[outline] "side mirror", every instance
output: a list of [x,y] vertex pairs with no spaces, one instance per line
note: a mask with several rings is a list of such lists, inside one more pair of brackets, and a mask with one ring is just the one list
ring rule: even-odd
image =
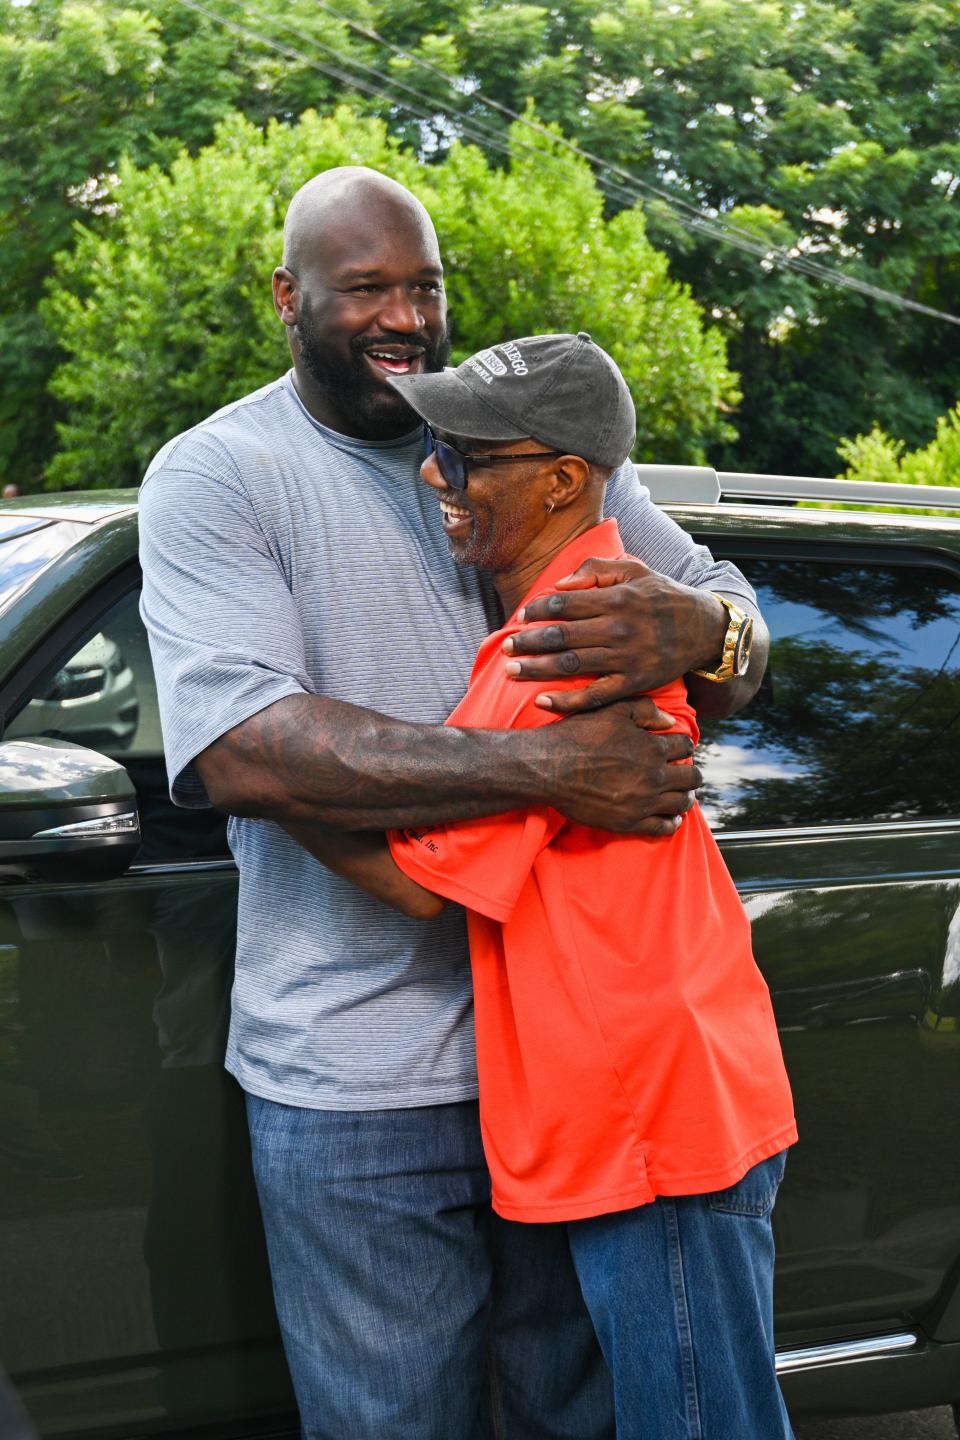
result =
[[0,875],[47,881],[106,880],[121,874],[130,864],[142,842],[135,789],[125,769],[115,761],[69,741],[39,738],[0,742]]

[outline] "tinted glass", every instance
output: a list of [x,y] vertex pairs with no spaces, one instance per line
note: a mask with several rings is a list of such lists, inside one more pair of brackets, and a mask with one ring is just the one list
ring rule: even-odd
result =
[[76,527],[69,524],[52,523],[41,519],[22,517],[12,514],[0,514],[0,609],[4,608],[16,595],[28,580],[69,546],[76,537]]
[[139,862],[219,857],[227,854],[225,819],[215,811],[185,810],[173,806],[168,796],[155,680],[146,634],[138,609],[139,593],[132,592],[116,602],[91,631],[78,640],[71,656],[37,680],[27,701],[5,726],[4,739],[44,736],[65,739],[107,755],[124,765],[137,789],[144,843]]
[[960,770],[952,759],[960,737],[960,587],[956,576],[946,569],[780,559],[744,562],[743,567],[755,587],[773,639],[770,665],[760,692],[745,714],[704,726],[702,804],[716,828],[758,829],[783,826],[960,816]]

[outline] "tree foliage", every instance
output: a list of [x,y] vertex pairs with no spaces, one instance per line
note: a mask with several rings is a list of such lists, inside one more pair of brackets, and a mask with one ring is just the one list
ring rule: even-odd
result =
[[[645,192],[646,234],[724,333],[744,394],[732,428],[712,436],[710,458],[726,467],[830,474],[839,438],[881,427],[912,449],[924,446],[960,391],[957,328],[782,268],[777,256],[806,256],[935,308],[960,315],[960,14],[954,0],[617,0],[566,0],[554,7],[517,0],[331,0],[293,0],[281,11],[264,0],[203,0],[225,24],[169,0],[0,0],[0,428],[0,471],[22,481],[42,472],[55,440],[48,378],[58,356],[35,308],[56,251],[74,242],[75,225],[104,236],[114,227],[114,179],[124,155],[140,169],[156,164],[168,170],[182,148],[195,156],[233,110],[260,128],[347,101],[358,115],[376,116],[427,163],[442,168],[457,140],[475,140],[482,125],[489,162],[511,172],[532,133],[510,135],[508,118],[483,106],[480,95],[521,112],[532,102],[539,116],[600,158],[744,230],[770,250],[768,263],[702,234],[682,207]],[[570,172],[562,149],[538,164],[555,177],[548,209],[563,203]],[[607,173],[606,217],[631,207],[621,179]]]
[[[733,222],[778,251],[809,257],[938,309],[960,316],[960,11],[951,0],[732,0],[620,0],[570,0],[559,8],[465,2],[458,21],[448,22],[463,75],[478,79],[483,93],[518,109],[532,96],[542,114],[599,155],[696,206]],[[650,237],[670,252],[675,269],[726,328],[746,397],[736,421],[740,437],[713,457],[729,467],[830,474],[839,437],[878,424],[918,446],[960,391],[960,354],[956,327],[781,269],[686,228],[681,210],[652,197],[647,205]],[[381,7],[387,35],[392,10]]]
[[927,446],[908,451],[903,441],[891,437],[878,427],[874,427],[868,434],[842,440],[838,451],[847,464],[844,478],[881,482],[938,486],[960,486],[960,403],[946,415],[938,418],[935,437]]
[[135,147],[144,131],[152,71],[161,54],[158,22],[151,16],[131,9],[111,13],[98,4],[15,6],[4,0],[0,4],[0,343],[0,475],[29,483],[49,448],[54,412],[44,388],[55,357],[52,339],[37,315],[36,304],[55,252],[70,242],[73,220],[93,220],[110,206],[111,172],[125,149]]
[[[619,359],[639,403],[638,456],[698,460],[728,429],[720,409],[737,399],[721,336],[703,325],[702,312],[645,237],[643,215],[633,210],[607,222],[588,166],[576,165],[565,182],[562,205],[555,205],[556,181],[526,149],[504,170],[493,168],[476,148],[454,145],[442,164],[426,166],[388,134],[384,122],[341,108],[325,119],[307,111],[295,126],[272,121],[264,131],[236,114],[220,125],[214,142],[193,157],[182,151],[169,170],[123,162],[114,192],[118,214],[103,233],[84,227],[63,256],[42,312],[67,357],[51,383],[66,412],[46,481],[54,488],[137,482],[150,456],[168,436],[277,375],[288,363],[284,333],[273,312],[268,277],[280,257],[282,216],[291,194],[311,174],[337,164],[364,162],[392,175],[418,193],[435,216],[448,268],[457,358],[512,334],[586,328]],[[550,141],[542,140],[537,155],[550,156]]]

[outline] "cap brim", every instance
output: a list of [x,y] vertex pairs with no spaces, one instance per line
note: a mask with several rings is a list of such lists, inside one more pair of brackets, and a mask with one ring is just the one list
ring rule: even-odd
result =
[[468,438],[495,441],[528,438],[522,428],[502,416],[471,389],[454,369],[448,368],[441,372],[384,377],[401,396],[433,429]]

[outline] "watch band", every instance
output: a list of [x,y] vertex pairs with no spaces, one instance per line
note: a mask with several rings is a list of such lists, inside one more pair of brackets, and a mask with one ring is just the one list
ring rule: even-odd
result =
[[722,683],[745,672],[749,659],[753,625],[752,617],[725,596],[712,591],[728,613],[728,624],[724,639],[721,660],[715,670],[699,669],[691,672],[713,682]]

